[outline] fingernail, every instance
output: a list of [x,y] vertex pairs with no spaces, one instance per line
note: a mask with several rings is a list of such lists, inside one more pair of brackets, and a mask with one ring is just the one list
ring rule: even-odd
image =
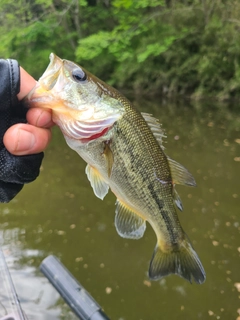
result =
[[35,137],[31,132],[21,129],[19,129],[18,132],[18,142],[16,147],[16,151],[21,152],[25,152],[32,149],[35,143]]

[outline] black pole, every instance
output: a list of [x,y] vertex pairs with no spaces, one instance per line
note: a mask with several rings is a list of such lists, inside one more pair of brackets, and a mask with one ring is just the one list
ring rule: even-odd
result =
[[47,278],[78,317],[82,320],[110,320],[98,304],[93,298],[73,276],[59,260],[54,256],[51,255],[44,259],[40,266],[41,271]]

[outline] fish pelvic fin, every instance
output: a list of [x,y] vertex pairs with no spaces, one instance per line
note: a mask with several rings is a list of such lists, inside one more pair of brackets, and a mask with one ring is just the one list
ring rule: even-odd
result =
[[92,187],[95,195],[102,200],[106,195],[108,192],[109,188],[108,184],[104,181],[102,177],[99,173],[98,170],[88,164],[86,167],[85,171]]
[[146,227],[146,223],[144,219],[143,219],[135,213],[123,203],[119,200],[117,198],[116,205],[115,226],[118,233],[121,237],[126,238],[133,239],[137,239],[141,238],[144,234]]
[[175,249],[163,252],[158,244],[156,245],[150,265],[149,270],[149,278],[152,280],[158,280],[170,274],[175,274],[183,278],[192,283],[192,279],[198,284],[204,283],[206,276],[204,269],[197,254],[186,237],[177,249]]

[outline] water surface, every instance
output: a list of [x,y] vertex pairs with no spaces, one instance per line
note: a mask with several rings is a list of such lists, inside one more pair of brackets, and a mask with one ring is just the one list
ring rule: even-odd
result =
[[34,182],[25,186],[22,192],[9,204],[0,204],[0,229],[3,249],[23,308],[29,319],[43,320],[76,319],[53,288],[39,271],[40,262],[50,254],[56,255],[69,270],[93,296],[112,320],[205,319],[237,319],[240,312],[240,288],[239,257],[240,253],[239,218],[240,196],[239,186],[240,172],[240,113],[228,106],[213,106],[204,104],[172,103],[140,100],[135,103],[140,110],[151,113],[160,120],[167,135],[165,146],[168,155],[188,168],[197,181],[197,188],[178,186],[177,190],[181,197],[185,210],[179,213],[181,224],[191,240],[206,270],[207,280],[203,285],[190,284],[177,276],[170,276],[160,281],[150,282],[147,276],[148,267],[156,242],[155,234],[149,225],[143,238],[137,241],[124,239],[118,236],[114,226],[115,197],[110,194],[102,201],[95,197],[85,174],[85,164],[76,153],[68,148],[59,130],[54,129],[52,142],[45,155],[40,177]]

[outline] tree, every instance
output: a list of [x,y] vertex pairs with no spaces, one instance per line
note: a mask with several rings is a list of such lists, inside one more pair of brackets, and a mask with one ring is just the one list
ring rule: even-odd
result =
[[99,77],[122,89],[128,88],[137,92],[144,92],[171,96],[176,94],[189,95],[196,99],[205,96],[212,96],[222,100],[240,96],[240,3],[236,0],[102,0],[17,0],[13,2],[9,0],[0,0],[0,30],[1,34],[0,56],[17,58],[23,66],[37,78],[42,74],[48,63],[48,57],[51,51],[63,58],[73,60],[88,69]]

